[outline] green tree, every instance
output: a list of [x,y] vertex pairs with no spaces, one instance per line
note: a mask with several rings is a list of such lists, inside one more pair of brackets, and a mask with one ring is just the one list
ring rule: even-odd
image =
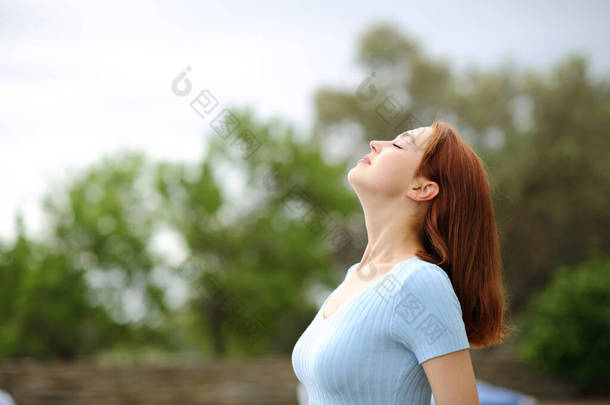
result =
[[114,318],[121,322],[130,322],[131,318],[124,301],[126,292],[134,292],[140,295],[147,312],[142,317],[143,323],[161,319],[167,311],[163,288],[155,283],[151,275],[156,263],[161,263],[163,259],[150,248],[158,200],[152,185],[152,166],[140,153],[123,153],[113,158],[106,157],[98,164],[92,166],[60,185],[45,197],[44,205],[49,225],[49,240],[54,249],[64,253],[87,270],[89,277],[95,284],[95,298],[107,308]]
[[4,358],[13,358],[25,356],[49,358],[57,357],[68,360],[81,356],[93,354],[102,348],[117,342],[120,337],[125,335],[125,327],[111,319],[103,307],[92,305],[88,296],[88,287],[85,281],[85,270],[74,262],[71,257],[63,253],[54,251],[47,246],[29,239],[25,234],[21,214],[17,221],[17,236],[13,244],[0,247],[0,355]]
[[[290,127],[280,120],[260,123],[249,110],[235,109],[234,113],[240,123],[240,129],[231,136],[211,132],[208,151],[200,163],[190,167],[181,163],[164,163],[159,165],[156,176],[157,188],[164,199],[163,217],[167,224],[183,237],[191,258],[174,270],[192,284],[189,309],[198,315],[193,317],[193,327],[209,338],[211,351],[216,355],[258,353],[288,353],[316,310],[308,302],[305,287],[318,280],[333,285],[338,279],[331,271],[334,261],[348,263],[358,241],[347,226],[344,216],[354,212],[357,202],[344,186],[347,163],[330,164],[324,161],[319,144],[310,140],[299,141]],[[238,193],[231,195],[227,190],[225,179],[230,175],[246,180]],[[246,130],[258,141],[256,151],[249,150],[238,135]]]

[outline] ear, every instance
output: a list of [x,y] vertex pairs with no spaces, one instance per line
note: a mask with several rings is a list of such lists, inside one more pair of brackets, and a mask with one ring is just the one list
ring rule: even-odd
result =
[[437,195],[439,191],[439,187],[437,183],[433,181],[421,178],[418,178],[411,184],[407,194],[410,198],[416,201],[426,201],[431,200]]

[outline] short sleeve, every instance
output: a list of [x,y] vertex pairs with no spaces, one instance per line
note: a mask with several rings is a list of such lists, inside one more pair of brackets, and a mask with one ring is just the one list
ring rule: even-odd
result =
[[417,267],[402,283],[394,297],[390,330],[392,337],[413,352],[420,364],[428,359],[470,347],[462,317],[462,313],[459,301],[453,289],[450,279],[442,269],[434,264]]

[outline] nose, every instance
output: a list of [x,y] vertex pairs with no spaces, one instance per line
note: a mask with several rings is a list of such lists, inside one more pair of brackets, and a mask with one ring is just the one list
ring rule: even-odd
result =
[[374,141],[370,141],[369,145],[374,152],[378,152],[379,150],[379,146],[377,142],[378,141],[372,140]]

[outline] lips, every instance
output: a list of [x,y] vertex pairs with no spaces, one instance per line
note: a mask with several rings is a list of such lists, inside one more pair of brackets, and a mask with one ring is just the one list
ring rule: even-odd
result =
[[361,160],[362,160],[369,164],[370,166],[371,162],[369,158],[368,157],[368,156],[364,156]]

